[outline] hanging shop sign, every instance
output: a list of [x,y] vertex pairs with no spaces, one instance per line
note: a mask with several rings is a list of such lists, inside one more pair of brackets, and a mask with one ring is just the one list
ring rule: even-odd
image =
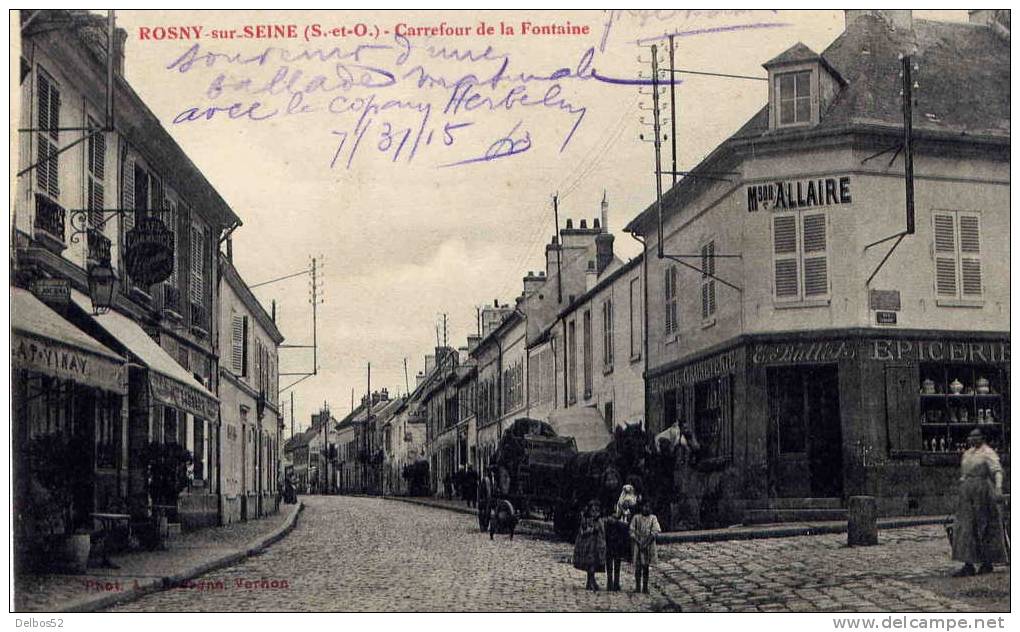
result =
[[134,228],[127,232],[125,240],[125,262],[127,271],[132,280],[145,287],[167,280],[173,272],[174,264],[174,235],[157,216],[141,216]]
[[58,378],[72,380],[78,383],[121,394],[127,393],[126,365],[55,341],[28,337],[12,331],[10,339],[11,343],[12,363],[15,367],[34,371]]
[[31,282],[30,291],[39,299],[45,303],[51,305],[67,305],[70,301],[71,292],[69,279],[61,278],[51,278],[47,279],[37,279]]
[[747,212],[755,212],[759,210],[789,210],[851,204],[850,176],[790,181],[779,181],[747,186]]

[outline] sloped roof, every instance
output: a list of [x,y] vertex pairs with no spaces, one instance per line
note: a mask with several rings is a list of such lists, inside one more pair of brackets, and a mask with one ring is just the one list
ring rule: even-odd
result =
[[[902,107],[900,97],[900,54],[911,54],[918,68],[913,74],[918,84],[913,128],[916,135],[1010,144],[1010,46],[1008,40],[986,25],[914,19],[912,30],[893,30],[881,17],[866,15],[858,18],[819,56],[821,62],[845,82],[816,126],[769,130],[768,106],[763,107],[729,138],[714,149],[693,171],[708,169],[717,162],[722,163],[734,147],[813,134],[840,133],[851,128],[902,130]],[[664,213],[671,213],[706,186],[704,179],[685,177],[664,196]],[[626,226],[626,231],[635,231],[655,215],[653,203]],[[767,64],[806,54],[796,45]]]
[[817,60],[820,56],[814,51],[801,42],[798,42],[785,51],[762,65],[766,68],[773,66]]

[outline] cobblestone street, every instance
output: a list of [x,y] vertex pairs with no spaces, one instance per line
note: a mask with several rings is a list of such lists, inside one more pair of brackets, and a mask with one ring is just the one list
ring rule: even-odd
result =
[[[570,565],[571,545],[519,531],[512,542],[498,533],[494,541],[479,531],[476,520],[468,515],[377,498],[304,496],[301,500],[306,505],[293,532],[262,554],[231,567],[197,578],[186,588],[170,590],[118,606],[115,611],[629,611],[647,611],[669,606],[659,595],[632,595],[633,580],[624,564],[621,593],[584,591],[584,574]],[[598,580],[604,588],[605,575]]]
[[[997,570],[993,577],[944,580],[952,568],[941,527],[921,527],[881,531],[879,547],[846,548],[844,534],[710,543],[660,545],[660,565],[651,574],[652,595],[633,595],[630,565],[624,564],[622,593],[584,591],[584,576],[569,563],[572,546],[524,531],[510,543],[504,535],[491,542],[471,516],[373,497],[303,497],[306,508],[292,533],[260,555],[196,579],[186,587],[155,594],[117,607],[116,611],[596,611],[961,611],[1008,607],[1008,566]],[[967,598],[969,588],[980,586],[985,600],[978,603]],[[933,578],[943,583],[931,587]]]

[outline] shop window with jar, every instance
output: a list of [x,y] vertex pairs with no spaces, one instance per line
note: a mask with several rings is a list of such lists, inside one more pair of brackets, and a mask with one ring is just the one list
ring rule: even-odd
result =
[[694,433],[701,447],[700,459],[726,460],[730,458],[732,453],[732,414],[731,379],[728,374],[720,377],[696,383],[693,389],[693,405]]
[[981,429],[989,445],[1001,453],[1009,452],[1009,394],[1008,376],[1002,368],[986,365],[928,363],[920,365],[920,379],[919,392],[922,453],[962,453],[967,447],[966,437],[975,426]]

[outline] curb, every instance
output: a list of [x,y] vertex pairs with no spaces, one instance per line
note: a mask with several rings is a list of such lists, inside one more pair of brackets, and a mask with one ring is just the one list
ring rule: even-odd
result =
[[[719,529],[661,533],[656,536],[656,542],[665,544],[676,543],[713,542],[738,540],[761,539],[844,533],[848,530],[846,521],[791,524],[778,526],[740,527],[728,529]],[[879,529],[889,529],[931,525],[947,524],[951,519],[944,516],[917,516],[909,517],[879,518],[877,524]],[[434,503],[414,497],[385,496],[381,498],[465,514],[476,514],[472,509]],[[550,534],[554,532],[552,525],[548,522],[525,519],[519,523],[534,531]]]
[[252,540],[243,547],[172,574],[133,583],[132,587],[121,592],[80,599],[53,610],[53,612],[91,612],[104,609],[114,605],[135,600],[145,595],[171,588],[195,577],[223,567],[230,566],[259,553],[267,547],[281,539],[295,527],[297,518],[304,508],[304,504],[299,502],[296,508],[280,527],[266,535]]
[[[659,533],[655,540],[660,543],[685,543],[777,538],[844,533],[848,530],[847,522],[806,523],[767,527],[723,529]],[[876,524],[880,530],[930,525],[948,524],[949,519],[944,516],[918,516],[878,519]]]
[[[415,497],[381,496],[384,499],[438,509],[475,516],[477,511],[471,508],[445,505],[431,502]],[[523,527],[530,531],[545,534],[552,534],[554,531],[552,524],[544,521],[529,519],[523,519],[518,523],[519,527]]]

